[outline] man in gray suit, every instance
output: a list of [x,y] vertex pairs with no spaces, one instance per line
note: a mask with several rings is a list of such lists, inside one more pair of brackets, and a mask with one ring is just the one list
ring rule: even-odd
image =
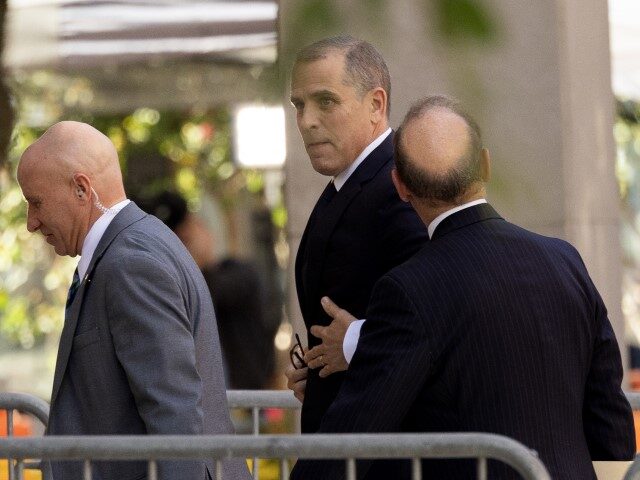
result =
[[[206,284],[197,266],[177,237],[155,217],[147,215],[126,198],[116,150],[109,139],[89,125],[76,122],[61,122],[53,126],[24,152],[18,167],[18,180],[28,205],[27,227],[30,232],[40,231],[58,255],[81,256],[68,296],[53,385],[48,435],[227,434],[233,431],[227,408],[222,362],[214,311]],[[130,480],[146,478],[146,462],[93,462],[93,480]],[[206,479],[213,476],[213,462],[207,461],[159,462],[159,477],[163,479]],[[81,462],[50,462],[53,479],[73,480],[82,478]],[[225,479],[249,479],[248,469],[241,458],[224,463]]]

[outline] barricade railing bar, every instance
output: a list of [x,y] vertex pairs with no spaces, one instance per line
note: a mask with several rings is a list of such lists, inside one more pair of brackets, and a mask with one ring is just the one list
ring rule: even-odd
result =
[[[301,403],[293,396],[292,392],[283,390],[228,390],[227,397],[229,408],[251,409],[253,414],[254,434],[260,433],[258,429],[259,411],[266,408],[278,408],[294,410],[301,408]],[[48,403],[33,395],[21,393],[0,392],[0,410],[16,410],[33,415],[46,425],[48,421],[49,407]],[[633,410],[640,410],[640,392],[624,392]]]
[[640,410],[640,392],[624,392],[631,406],[632,410]]
[[622,480],[640,480],[640,463],[638,459],[640,457],[636,456],[636,458],[631,465],[625,474],[625,475]]
[[[251,410],[252,424],[252,435],[260,435],[260,411],[269,408],[278,408],[290,410],[297,410],[301,408],[301,402],[297,400],[291,391],[287,390],[227,390],[227,401],[230,409],[247,409]],[[252,476],[254,480],[257,480],[259,475],[259,464],[257,456],[252,458]]]
[[[267,408],[279,408],[291,410],[301,409],[301,404],[290,391],[277,391],[229,390],[227,394],[229,409],[251,409],[253,427],[252,432],[252,439],[260,436],[259,412]],[[49,404],[37,397],[28,394],[0,392],[0,410],[7,410],[7,432],[10,437],[13,431],[13,410],[31,414],[46,426],[48,420]],[[640,392],[624,392],[633,410],[640,410]],[[258,458],[266,458],[263,453],[253,456],[253,478],[258,479]],[[15,480],[17,473],[10,466],[9,471],[9,480]],[[638,472],[628,472],[636,474],[624,478],[636,478],[640,480],[640,468],[636,468]],[[486,464],[479,460],[479,474],[486,469]],[[16,468],[17,472],[24,467],[24,463],[20,462]],[[419,469],[420,462],[414,462],[414,469]],[[344,438],[349,436],[340,435],[335,438]],[[281,467],[287,460],[283,458],[281,462]],[[278,434],[277,438],[284,438]],[[349,465],[356,465],[352,461]],[[303,438],[309,438],[306,434]],[[172,437],[161,437],[166,439]],[[293,438],[301,439],[297,436]],[[200,439],[204,437],[196,437]]]
[[[32,395],[20,393],[4,392],[0,392],[0,410],[6,410],[6,418],[7,422],[6,429],[8,438],[13,435],[14,425],[14,411],[27,413],[38,419],[42,424],[46,426],[48,422],[49,412],[49,404],[45,401]],[[14,466],[11,458],[7,458],[8,462],[8,480],[15,480],[16,474],[16,467]],[[25,463],[29,467],[37,466],[37,464]],[[25,467],[24,463],[21,467]]]
[[255,457],[280,459],[280,477],[285,480],[288,475],[288,458],[323,459],[345,460],[347,480],[356,480],[356,459],[374,459],[378,458],[413,459],[413,480],[421,480],[420,458],[439,459],[477,459],[477,479],[483,480],[487,478],[487,459],[494,459],[508,464],[526,480],[550,480],[548,472],[535,453],[516,441],[500,435],[480,433],[438,433],[434,434],[370,434],[276,435],[248,436],[227,435],[213,436],[81,436],[13,437],[0,439],[0,457],[17,459],[17,480],[22,480],[22,467],[24,459],[31,458],[84,461],[84,480],[91,480],[91,460],[148,460],[148,480],[157,480],[157,460],[179,460],[212,459],[216,462],[215,480],[222,480],[221,460],[234,457],[240,458]]
[[[9,419],[9,414],[15,410],[32,415],[38,419],[43,425],[47,425],[49,413],[49,403],[35,396],[29,394],[8,392],[0,392],[0,410],[7,410],[8,415],[6,419]],[[7,431],[13,428],[13,422],[7,425]]]
[[295,398],[292,392],[288,390],[227,390],[227,399],[229,408],[252,408],[256,407],[260,409],[269,408],[301,409],[301,402]]

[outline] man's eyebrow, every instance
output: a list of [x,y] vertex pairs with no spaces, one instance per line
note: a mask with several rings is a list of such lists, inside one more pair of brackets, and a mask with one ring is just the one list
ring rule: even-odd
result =
[[313,92],[311,94],[312,97],[322,97],[326,96],[337,97],[337,95],[334,91],[325,89],[321,89]]
[[[328,96],[334,98],[338,98],[338,94],[332,90],[326,89],[321,89],[316,91],[311,92],[309,96],[313,98],[319,98]],[[300,102],[303,100],[297,96],[293,95],[290,98],[291,103]]]

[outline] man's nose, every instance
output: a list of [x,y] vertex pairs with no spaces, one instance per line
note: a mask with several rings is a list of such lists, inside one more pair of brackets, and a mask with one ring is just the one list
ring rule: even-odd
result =
[[318,126],[318,116],[316,111],[311,107],[305,107],[298,115],[298,125],[301,130],[307,130]]
[[33,213],[31,208],[29,207],[28,206],[27,217],[27,230],[32,233],[33,233],[38,230],[41,224],[37,218]]

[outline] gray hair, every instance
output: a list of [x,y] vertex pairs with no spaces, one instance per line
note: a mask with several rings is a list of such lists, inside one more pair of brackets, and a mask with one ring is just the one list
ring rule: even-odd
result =
[[306,46],[299,51],[294,62],[294,67],[301,63],[307,63],[326,58],[329,53],[336,51],[343,53],[345,60],[345,72],[348,78],[358,91],[362,95],[377,87],[383,88],[387,94],[387,102],[386,106],[388,118],[390,111],[391,83],[388,68],[382,56],[374,46],[366,41],[360,40],[349,35],[341,35],[323,39]]

